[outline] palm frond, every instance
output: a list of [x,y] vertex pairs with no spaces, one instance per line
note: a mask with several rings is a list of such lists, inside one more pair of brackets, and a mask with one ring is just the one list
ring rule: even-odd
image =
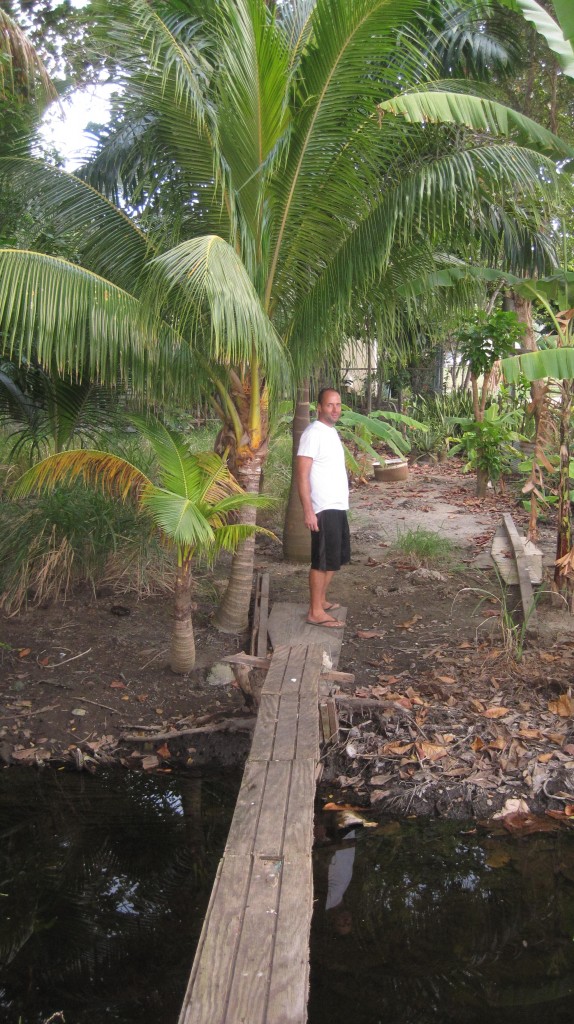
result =
[[48,221],[54,234],[68,238],[78,259],[82,261],[85,268],[111,280],[117,286],[133,291],[138,287],[147,259],[155,254],[152,242],[124,212],[80,178],[61,169],[31,158],[0,157],[0,182],[11,186],[28,201],[41,195],[43,224]]
[[264,311],[258,296],[241,259],[229,243],[217,236],[202,236],[182,243],[153,261],[158,277],[158,290],[165,294],[166,285],[170,292],[176,288],[180,294],[177,308],[183,312],[183,319],[190,318],[192,330],[205,309],[209,308],[211,336],[211,353],[213,358],[234,363],[249,362],[255,344],[264,366],[271,372],[280,375],[284,372],[287,357],[273,326]]
[[155,488],[142,495],[142,504],[150,513],[157,527],[172,541],[177,545],[202,550],[212,548],[214,541],[214,531],[202,511],[193,500],[161,488]]
[[[125,69],[127,81],[131,79],[135,87],[139,83],[156,92],[157,97],[171,91],[178,106],[185,108],[198,121],[208,121],[209,110],[206,100],[206,87],[211,71],[198,21],[184,12],[161,7],[146,0],[97,0],[93,6],[98,15],[97,23],[104,36],[111,35],[119,65]],[[142,50],[146,60],[142,62]]]
[[37,99],[46,102],[56,97],[57,93],[44,64],[20,27],[9,15],[6,11],[0,8],[0,93],[8,92],[16,88],[23,90],[27,100]]
[[215,532],[215,541],[212,556],[214,559],[222,550],[234,552],[239,545],[244,541],[255,534],[261,534],[277,541],[276,537],[272,532],[260,526],[253,524],[244,524],[234,523],[222,527]]
[[454,93],[450,91],[440,91],[438,86],[428,91],[404,92],[380,104],[379,109],[383,112],[405,117],[407,121],[417,124],[436,123],[464,126],[474,131],[486,133],[494,137],[502,136],[515,141],[522,146],[526,145],[554,159],[574,158],[574,148],[530,118],[500,103],[464,93]]
[[179,338],[167,324],[152,324],[144,320],[138,299],[110,282],[63,259],[17,249],[0,249],[0,328],[7,338],[6,351],[18,361],[35,357],[44,365],[56,364],[60,372],[66,372],[113,384],[132,375],[132,381],[144,392],[154,358],[162,346],[175,350],[179,345]]
[[[290,224],[301,225],[310,206],[310,201],[344,142],[341,126],[347,127],[346,136],[350,134],[349,117],[356,128],[365,118],[366,110],[382,96],[384,78],[394,79],[393,54],[396,50],[396,31],[399,25],[407,23],[418,7],[416,0],[356,0],[351,4],[344,0],[318,0],[313,13],[313,44],[302,58],[300,68],[303,102],[292,130],[288,156],[275,185],[278,212],[270,253],[265,302],[269,305]],[[413,56],[414,49],[405,33],[401,41],[401,64],[408,69]],[[383,72],[388,56],[389,64]]]
[[[285,41],[263,0],[222,0],[218,6],[220,25],[220,58],[217,78],[219,142],[222,156],[229,170],[231,186],[247,228],[243,241],[244,257],[250,269],[261,262],[261,251],[257,243],[261,211],[262,183],[267,162],[284,136],[289,122],[289,53]],[[248,240],[257,246],[250,259]]]
[[131,495],[135,495],[153,486],[148,477],[138,468],[124,459],[109,452],[79,448],[50,456],[28,470],[11,488],[11,495],[15,498],[26,496],[34,491],[51,490],[61,484],[68,484],[79,478],[87,485],[98,487],[106,493],[119,497],[124,500]]

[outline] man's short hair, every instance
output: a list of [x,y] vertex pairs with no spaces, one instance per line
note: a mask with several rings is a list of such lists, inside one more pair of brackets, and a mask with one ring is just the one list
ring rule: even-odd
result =
[[338,389],[332,386],[326,386],[321,388],[318,394],[317,399],[317,404],[322,404],[322,401],[325,394],[329,392],[333,392],[339,394]]

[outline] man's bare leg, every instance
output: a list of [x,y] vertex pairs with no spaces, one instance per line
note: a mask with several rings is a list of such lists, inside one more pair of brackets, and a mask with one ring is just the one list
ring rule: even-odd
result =
[[310,605],[308,615],[308,621],[319,623],[337,622],[337,619],[325,612],[326,598],[326,594],[334,574],[333,571],[325,571],[310,569],[309,577]]

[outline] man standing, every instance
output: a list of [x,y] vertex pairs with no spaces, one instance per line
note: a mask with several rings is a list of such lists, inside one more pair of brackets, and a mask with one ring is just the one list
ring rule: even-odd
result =
[[301,437],[296,462],[298,492],[303,507],[305,526],[311,530],[311,567],[309,577],[310,600],[307,623],[328,628],[342,628],[344,624],[328,613],[340,606],[327,602],[326,594],[334,572],[350,561],[350,538],[347,514],[349,503],[348,481],[343,447],[335,425],[341,414],[341,397],[333,388],[323,388],[319,393],[317,401],[317,419],[306,428]]

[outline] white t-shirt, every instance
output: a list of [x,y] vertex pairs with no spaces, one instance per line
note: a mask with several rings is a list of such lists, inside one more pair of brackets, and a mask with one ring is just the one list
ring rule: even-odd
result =
[[298,450],[298,455],[313,458],[310,477],[311,499],[313,510],[316,514],[325,509],[347,510],[349,506],[349,493],[343,446],[336,428],[315,420],[303,431]]

